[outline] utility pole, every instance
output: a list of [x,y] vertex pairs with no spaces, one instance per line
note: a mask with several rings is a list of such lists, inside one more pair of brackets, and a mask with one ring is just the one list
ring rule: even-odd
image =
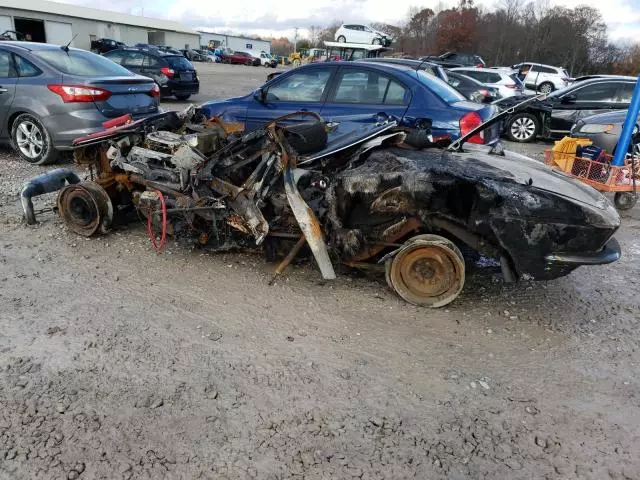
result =
[[298,27],[295,27],[294,30],[294,52],[297,52],[297,43],[298,31]]

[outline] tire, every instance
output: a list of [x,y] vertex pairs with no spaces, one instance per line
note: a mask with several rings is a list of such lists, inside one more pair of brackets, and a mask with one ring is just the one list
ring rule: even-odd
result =
[[414,130],[407,133],[404,143],[413,147],[418,148],[424,148],[433,144],[432,139],[429,138],[429,133],[421,129],[417,129],[419,130]]
[[317,152],[326,147],[328,137],[324,122],[305,122],[290,126],[285,128],[285,135],[291,147],[295,149],[297,153],[303,155]]
[[189,94],[176,94],[175,96],[177,100],[184,101],[190,98],[191,95]]
[[512,141],[520,143],[528,143],[534,141],[539,133],[540,129],[540,124],[538,120],[534,115],[527,113],[519,113],[512,116],[507,123],[506,135]]
[[11,145],[23,160],[36,165],[43,165],[52,163],[56,161],[58,157],[58,153],[54,148],[50,135],[40,120],[36,117],[26,113],[18,116],[14,121],[11,128]]
[[342,43],[346,43],[346,38],[342,35],[338,37],[337,42]]
[[372,42],[373,45],[381,45],[381,43],[380,39],[376,38],[374,38]]
[[253,62],[252,61],[248,61],[244,64],[247,66],[252,66],[253,64]]
[[635,206],[637,202],[638,195],[632,192],[616,192],[614,196],[614,201],[615,207],[619,210],[624,211],[629,210]]
[[543,82],[538,88],[539,92],[542,93],[547,93],[547,94],[552,92],[555,90],[555,86],[550,82]]

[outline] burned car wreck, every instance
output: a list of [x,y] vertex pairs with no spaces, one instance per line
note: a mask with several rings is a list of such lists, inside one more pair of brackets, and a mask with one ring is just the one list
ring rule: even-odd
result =
[[386,275],[387,284],[405,300],[418,305],[440,307],[456,299],[465,282],[465,255],[484,255],[498,261],[507,282],[521,278],[550,279],[565,275],[579,266],[610,263],[618,259],[621,251],[613,236],[620,222],[617,212],[604,197],[591,188],[526,157],[480,146],[465,145],[463,138],[447,148],[414,149],[403,143],[406,135],[393,121],[359,119],[329,124],[313,113],[301,112],[272,121],[260,129],[244,135],[240,124],[226,124],[217,118],[203,118],[197,107],[181,112],[167,112],[116,127],[76,140],[75,162],[88,168],[88,180],[78,182],[69,172],[58,171],[59,179],[33,179],[29,194],[62,185],[66,179],[70,184],[60,189],[57,208],[70,229],[84,236],[108,232],[114,216],[135,212],[145,219],[152,244],[160,250],[168,235],[189,237],[211,249],[262,248],[270,259],[284,258],[275,270],[277,275],[307,246],[325,279],[335,279],[334,265],[343,264],[353,268],[377,268]]

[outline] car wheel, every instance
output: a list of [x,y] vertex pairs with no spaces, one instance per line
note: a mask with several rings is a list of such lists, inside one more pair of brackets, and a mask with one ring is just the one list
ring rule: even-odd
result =
[[539,121],[534,115],[526,113],[521,113],[513,116],[509,121],[507,127],[507,135],[510,140],[521,143],[525,143],[534,141],[538,134],[539,130]]
[[30,163],[38,165],[43,165],[55,162],[58,155],[56,150],[54,149],[50,135],[39,119],[29,114],[21,114],[15,120],[12,125],[11,132],[11,140],[12,146],[20,156],[21,158]]
[[429,132],[423,129],[417,129],[408,132],[404,141],[404,143],[413,147],[418,148],[424,148],[429,146],[433,144],[433,139]]
[[337,41],[340,43],[346,43],[346,38],[342,35],[338,37]]
[[616,192],[614,196],[614,204],[618,210],[629,210],[634,207],[637,202],[638,196],[636,193],[630,192]]
[[544,82],[539,86],[539,90],[541,93],[545,93],[547,94],[553,92],[555,88],[553,84],[549,82]]
[[385,266],[386,279],[389,286],[401,297],[408,302],[416,305],[436,308],[444,306],[452,302],[462,291],[465,280],[465,263],[463,255],[455,244],[446,238],[436,235],[426,234],[413,237],[405,242],[393,258],[386,261]]
[[191,95],[189,94],[176,94],[175,96],[177,100],[184,101],[190,98]]
[[373,45],[381,45],[381,43],[380,39],[376,38],[374,38],[372,42]]

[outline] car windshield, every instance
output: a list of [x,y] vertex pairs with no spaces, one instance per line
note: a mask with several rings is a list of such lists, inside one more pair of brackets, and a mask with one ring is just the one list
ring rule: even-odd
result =
[[182,56],[176,56],[164,56],[165,60],[169,63],[170,67],[174,69],[179,69],[183,70],[187,69],[189,70],[193,69],[193,67],[189,60]]
[[420,82],[426,86],[434,93],[446,103],[453,103],[465,100],[465,97],[452,87],[438,78],[435,77],[423,71],[417,71],[417,77]]
[[97,55],[90,52],[79,50],[70,50],[67,52],[61,49],[34,50],[34,54],[63,73],[68,75],[85,76],[89,77],[94,76],[131,76],[132,74],[129,70],[102,56]]

